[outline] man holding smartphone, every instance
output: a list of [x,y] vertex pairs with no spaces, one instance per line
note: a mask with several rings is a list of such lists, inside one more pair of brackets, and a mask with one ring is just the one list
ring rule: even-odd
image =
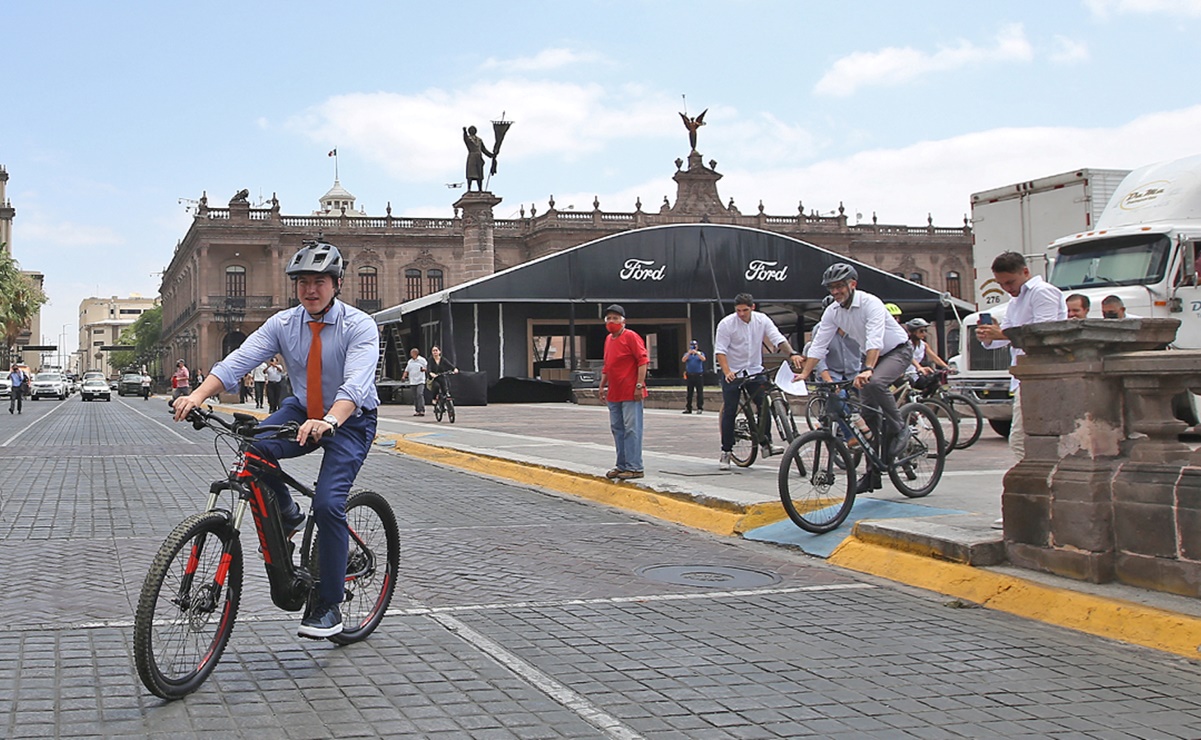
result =
[[[997,282],[1012,298],[1007,305],[1005,317],[999,327],[989,314],[982,314],[976,328],[976,337],[988,350],[1010,345],[1011,365],[1016,363],[1018,356],[1025,354],[1022,350],[1012,347],[1004,332],[1011,327],[1067,319],[1067,309],[1063,293],[1040,276],[1032,275],[1023,256],[1015,252],[1004,252],[993,261],[991,268]],[[1010,388],[1014,396],[1012,422],[1008,443],[1018,461],[1023,460],[1025,439],[1019,381],[1013,377]]]

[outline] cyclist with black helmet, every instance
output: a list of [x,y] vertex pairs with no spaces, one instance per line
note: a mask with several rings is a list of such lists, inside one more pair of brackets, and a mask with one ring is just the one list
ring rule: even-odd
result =
[[[912,349],[906,329],[891,317],[883,302],[877,296],[857,290],[858,274],[854,267],[845,263],[834,263],[823,273],[822,284],[835,300],[825,310],[813,334],[807,358],[800,375],[807,380],[819,361],[826,357],[830,344],[840,328],[864,350],[863,369],[855,376],[854,385],[862,391],[864,417],[876,432],[876,439],[883,439],[884,449],[894,456],[905,450],[910,434],[902,419],[890,386],[903,376],[912,359]],[[879,472],[875,470],[858,483],[857,492],[866,492],[881,487]],[[882,437],[878,432],[882,429],[886,432]]]
[[[300,305],[276,313],[222,361],[216,364],[198,389],[174,402],[175,421],[184,420],[190,411],[221,390],[232,391],[246,373],[279,353],[290,370],[293,393],[264,422],[270,424],[299,423],[297,438],[262,440],[255,447],[264,454],[279,459],[305,455],[320,448],[325,450],[312,509],[320,533],[318,559],[320,578],[319,602],[303,617],[298,635],[320,640],[343,631],[339,606],[343,601],[349,537],[345,508],[348,493],[376,435],[378,397],[375,388],[375,370],[379,355],[379,335],[375,321],[365,313],[337,299],[346,265],[337,247],[320,241],[309,241],[290,260],[284,272],[293,280]],[[303,526],[305,517],[282,483],[272,487],[276,494],[286,531],[294,532]]]
[[918,316],[909,320],[904,324],[910,336],[910,341],[913,346],[913,355],[910,366],[906,371],[906,376],[914,388],[923,389],[929,387],[933,381],[933,376],[937,369],[950,369],[948,365],[930,346],[927,340],[927,332],[930,325],[928,321]]

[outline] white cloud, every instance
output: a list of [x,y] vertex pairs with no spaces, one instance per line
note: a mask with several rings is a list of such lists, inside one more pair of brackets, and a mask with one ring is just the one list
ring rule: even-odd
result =
[[856,52],[837,60],[816,84],[814,92],[822,95],[847,96],[864,86],[892,84],[907,82],[922,76],[988,62],[1029,61],[1035,56],[1021,24],[1012,24],[1001,28],[992,46],[980,46],[968,41],[960,41],[957,45],[943,48],[932,53],[908,47],[890,47],[874,52]]
[[605,58],[601,55],[587,52],[582,53],[566,48],[551,48],[542,50],[532,57],[520,57],[512,59],[500,60],[490,57],[481,65],[481,69],[515,73],[543,72],[575,64],[604,62]]
[[108,227],[78,224],[65,221],[50,223],[36,216],[21,224],[20,241],[26,244],[37,244],[68,247],[86,247],[119,245],[124,243],[124,239]]
[[479,84],[460,90],[431,89],[415,94],[374,93],[336,96],[288,122],[289,126],[320,142],[336,142],[345,153],[354,150],[381,163],[391,175],[406,181],[432,181],[461,175],[461,163],[466,159],[461,128],[474,124],[490,148],[494,142],[490,122],[503,112],[515,124],[501,151],[500,163],[539,156],[554,156],[570,162],[582,154],[599,150],[614,140],[665,136],[676,127],[673,103],[667,96],[632,85],[608,91],[599,85],[563,83],[514,79]]
[[801,167],[767,171],[727,170],[719,188],[724,200],[732,196],[746,214],[762,198],[769,214],[794,214],[797,199],[804,201],[806,210],[835,210],[841,200],[851,221],[858,210],[869,223],[874,210],[882,223],[921,225],[931,213],[937,226],[961,226],[964,214],[970,215],[970,193],[1081,168],[1124,169],[1201,153],[1195,134],[1201,126],[1201,106],[1145,115],[1115,128],[1036,127],[995,129],[893,149],[866,150],[844,158],[827,160]]
[[1201,17],[1201,0],[1085,0],[1085,5],[1095,17],[1106,19],[1112,14],[1118,15],[1127,14],[1157,14],[1190,17]]
[[1074,63],[1089,60],[1090,54],[1086,42],[1071,39],[1057,34],[1054,38],[1055,49],[1050,53],[1050,60],[1057,63]]

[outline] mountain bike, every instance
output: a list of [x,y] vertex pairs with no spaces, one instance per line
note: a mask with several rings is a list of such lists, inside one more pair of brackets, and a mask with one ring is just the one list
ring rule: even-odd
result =
[[[927,496],[939,482],[945,463],[945,444],[938,420],[928,407],[920,403],[908,403],[899,409],[902,420],[912,434],[905,450],[895,457],[876,449],[871,438],[852,422],[852,415],[866,408],[852,390],[854,380],[810,383],[815,394],[822,398],[822,416],[818,428],[799,437],[790,444],[781,461],[778,477],[778,488],[782,503],[790,519],[804,530],[815,533],[827,532],[839,527],[850,513],[856,494],[856,457],[865,462],[864,476],[885,472],[901,494],[911,498]],[[854,455],[845,440],[855,440],[857,448]]]
[[[768,449],[769,439],[769,425],[774,420],[776,431],[782,441],[791,442],[797,438],[798,431],[791,407],[784,393],[765,371],[754,375],[742,375],[736,380],[740,385],[739,405],[734,427],[734,444],[731,453],[731,460],[740,467],[750,467],[758,457],[760,445]],[[751,382],[761,383],[755,392],[747,388]]]
[[448,373],[444,373],[439,376],[443,381],[442,387],[445,391],[437,392],[433,400],[433,411],[436,420],[440,422],[445,414],[449,423],[455,423],[455,410],[453,398],[450,389],[450,378]]
[[959,449],[958,445],[959,437],[959,418],[957,413],[946,403],[940,399],[931,395],[925,395],[925,387],[918,388],[908,377],[902,377],[891,389],[899,407],[912,401],[926,405],[936,417],[943,433],[944,451],[948,454],[955,449]]
[[[295,547],[284,527],[276,496],[264,479],[272,476],[311,500],[314,493],[256,450],[255,443],[263,439],[296,437],[299,424],[264,425],[248,414],[236,413],[230,423],[210,411],[196,408],[186,417],[196,430],[211,429],[237,454],[226,479],[211,483],[205,511],[188,517],[169,534],[156,554],[142,586],[134,620],[134,653],[138,674],[149,692],[164,699],[178,699],[196,690],[214,670],[231,636],[242,595],[243,557],[240,530],[248,509],[253,517],[274,605],[288,612],[314,607],[318,592],[319,574],[316,554],[320,535],[311,512],[306,514],[298,563],[293,560]],[[350,537],[342,614],[344,630],[327,638],[340,646],[364,640],[377,628],[391,602],[399,565],[399,533],[393,509],[378,492],[352,491],[345,504]]]
[[979,440],[985,423],[980,405],[976,400],[967,395],[952,391],[947,382],[949,370],[937,371],[937,381],[921,391],[921,399],[924,401],[928,399],[937,400],[950,409],[957,435],[951,446],[955,449],[966,449]]

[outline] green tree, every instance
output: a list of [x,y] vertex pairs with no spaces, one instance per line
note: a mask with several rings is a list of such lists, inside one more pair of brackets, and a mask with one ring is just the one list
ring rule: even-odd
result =
[[21,271],[19,263],[7,252],[5,243],[0,243],[0,331],[3,337],[5,356],[14,356],[17,337],[29,327],[41,308],[48,300],[45,294],[35,280]]
[[132,350],[113,352],[110,359],[115,368],[123,369],[129,367],[146,368],[148,372],[155,373],[160,371],[157,365],[161,351],[159,345],[162,333],[162,306],[159,305],[142,313],[134,323],[122,331],[117,344],[136,348]]

